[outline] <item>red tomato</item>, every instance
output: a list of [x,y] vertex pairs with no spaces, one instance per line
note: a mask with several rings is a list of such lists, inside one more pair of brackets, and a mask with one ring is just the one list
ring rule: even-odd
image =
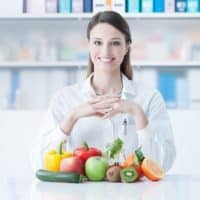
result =
[[132,165],[137,172],[138,173],[138,177],[137,180],[138,180],[144,176],[143,172],[140,165],[136,164],[134,164]]
[[102,154],[101,150],[98,149],[93,147],[88,147],[88,146],[85,142],[84,145],[85,146],[75,149],[73,155],[79,157],[83,162],[84,164],[88,158],[95,156],[102,156]]

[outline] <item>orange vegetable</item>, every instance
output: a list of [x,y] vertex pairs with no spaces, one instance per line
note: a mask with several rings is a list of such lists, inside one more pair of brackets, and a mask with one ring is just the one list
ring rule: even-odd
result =
[[136,155],[134,154],[130,154],[132,155],[129,155],[126,159],[123,164],[123,167],[129,167],[133,165],[135,163],[136,159]]
[[129,155],[124,162],[123,165],[124,168],[130,167],[134,167],[134,168],[137,172],[138,173],[138,177],[137,180],[139,180],[142,176],[143,178],[143,173],[137,157],[135,153],[134,153],[130,155]]

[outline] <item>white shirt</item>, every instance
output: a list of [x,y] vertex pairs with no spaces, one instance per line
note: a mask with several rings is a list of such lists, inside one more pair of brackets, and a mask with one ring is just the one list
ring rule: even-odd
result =
[[[149,88],[140,83],[137,83],[131,80],[128,80],[126,76],[122,74],[123,87],[121,97],[130,100],[140,105],[148,119],[148,124],[143,130],[136,130],[136,126],[133,116],[126,114],[118,114],[110,119],[103,119],[96,117],[80,118],[74,126],[70,136],[67,139],[68,143],[67,150],[72,151],[77,147],[83,146],[82,145],[85,140],[89,146],[93,146],[104,150],[107,144],[113,142],[116,137],[120,137],[124,143],[124,151],[125,155],[132,153],[138,146],[142,146],[142,150],[145,156],[156,160],[166,171],[169,170],[173,163],[176,154],[172,130],[165,104],[161,95],[157,90]],[[75,107],[86,102],[95,92],[91,85],[91,76],[84,81],[71,86],[68,86],[60,90],[53,98],[48,109],[42,128],[31,155],[31,160],[33,169],[36,170],[43,167],[43,161],[44,153],[51,149],[58,149],[58,146],[61,140],[66,139],[66,135],[60,130],[59,125],[66,115]],[[124,126],[125,119],[127,122],[127,127]]]

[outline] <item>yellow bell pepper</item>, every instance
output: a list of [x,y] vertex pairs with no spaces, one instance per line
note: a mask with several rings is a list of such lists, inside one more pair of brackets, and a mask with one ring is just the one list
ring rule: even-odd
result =
[[71,152],[66,152],[64,151],[63,153],[63,145],[65,142],[66,141],[62,141],[59,146],[59,151],[53,150],[48,151],[45,155],[44,160],[44,167],[46,170],[53,171],[59,171],[60,167],[60,163],[62,159],[73,156]]

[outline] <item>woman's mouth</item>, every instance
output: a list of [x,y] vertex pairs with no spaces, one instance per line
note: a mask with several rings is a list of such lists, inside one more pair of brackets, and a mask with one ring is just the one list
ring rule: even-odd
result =
[[98,57],[99,60],[104,63],[110,63],[115,59],[112,57]]

